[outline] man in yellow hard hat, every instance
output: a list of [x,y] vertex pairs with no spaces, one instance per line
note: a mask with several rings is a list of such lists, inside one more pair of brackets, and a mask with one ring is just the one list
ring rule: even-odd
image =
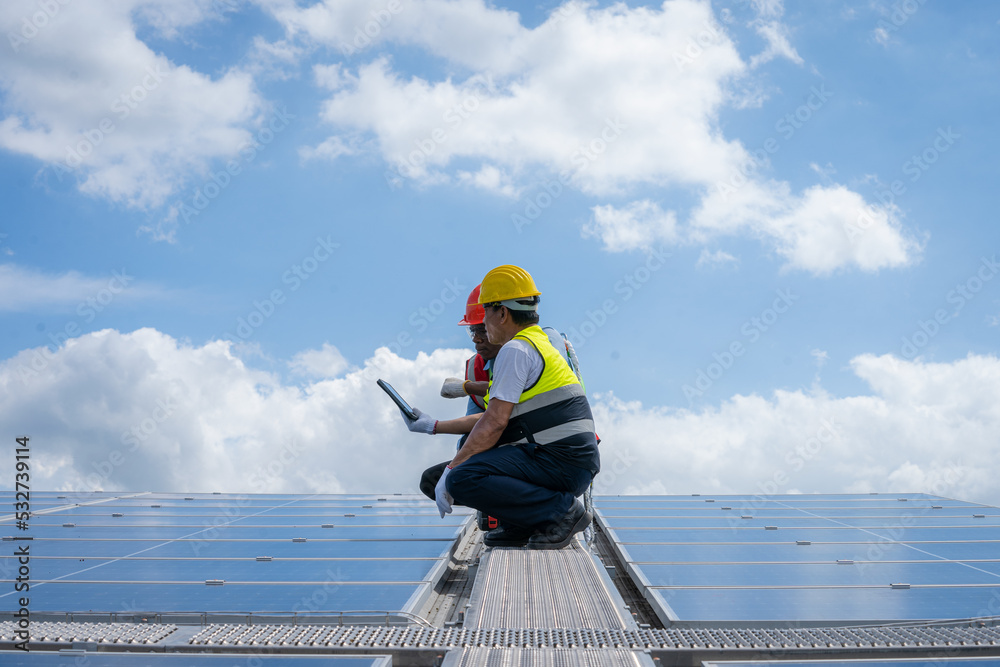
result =
[[486,535],[487,546],[526,546],[536,549],[559,549],[569,544],[574,535],[588,526],[593,518],[578,500],[600,468],[593,418],[582,384],[538,324],[537,308],[540,294],[530,274],[517,266],[503,265],[488,272],[482,283],[479,303],[484,306],[486,330],[490,343],[503,345],[494,362],[486,413],[439,422],[420,412],[416,420],[405,420],[411,431],[429,433],[469,433],[469,437],[441,475],[434,492],[441,516],[450,511],[452,502],[471,507],[498,518],[501,526]]

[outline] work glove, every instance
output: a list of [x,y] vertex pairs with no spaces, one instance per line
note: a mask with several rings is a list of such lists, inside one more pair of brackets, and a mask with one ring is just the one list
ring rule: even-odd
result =
[[453,497],[446,491],[446,479],[452,468],[445,466],[435,488],[435,501],[442,520],[446,514],[450,514],[452,510]]
[[441,389],[441,396],[447,398],[460,398],[465,397],[467,393],[464,388],[464,381],[458,378],[449,377],[445,379]]
[[416,433],[435,434],[437,424],[437,420],[423,413],[418,408],[413,408],[413,412],[416,414],[417,418],[412,420],[407,417],[407,415],[400,410],[400,412],[408,429],[412,432]]

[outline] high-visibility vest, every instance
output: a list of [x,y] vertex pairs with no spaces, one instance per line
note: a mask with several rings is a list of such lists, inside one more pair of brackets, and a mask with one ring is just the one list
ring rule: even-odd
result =
[[573,446],[585,446],[596,442],[593,416],[582,385],[560,352],[553,347],[547,334],[536,324],[519,332],[512,338],[526,341],[539,353],[543,362],[542,372],[534,383],[524,388],[517,405],[513,408],[508,424],[498,441],[498,445],[526,443],[545,445],[558,442]]

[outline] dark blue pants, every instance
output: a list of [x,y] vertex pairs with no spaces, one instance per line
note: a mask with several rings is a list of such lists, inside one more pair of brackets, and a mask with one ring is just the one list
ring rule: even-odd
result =
[[591,472],[552,457],[542,448],[529,445],[507,445],[475,454],[450,472],[446,481],[447,489],[456,504],[474,508],[498,519],[501,524],[540,529],[558,520],[567,513],[575,498],[583,493],[594,477]]

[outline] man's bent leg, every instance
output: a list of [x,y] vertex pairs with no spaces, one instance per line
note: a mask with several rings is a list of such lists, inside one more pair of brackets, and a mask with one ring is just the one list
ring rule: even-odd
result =
[[431,467],[424,471],[422,474],[419,486],[422,493],[433,501],[436,500],[435,493],[436,486],[445,468],[450,462],[450,460]]
[[448,491],[457,504],[473,507],[499,519],[501,523],[530,528],[543,526],[559,520],[570,509],[577,494],[586,488],[591,476],[587,471],[538,454],[521,445],[510,445],[489,450],[475,455],[454,469],[447,478]]

